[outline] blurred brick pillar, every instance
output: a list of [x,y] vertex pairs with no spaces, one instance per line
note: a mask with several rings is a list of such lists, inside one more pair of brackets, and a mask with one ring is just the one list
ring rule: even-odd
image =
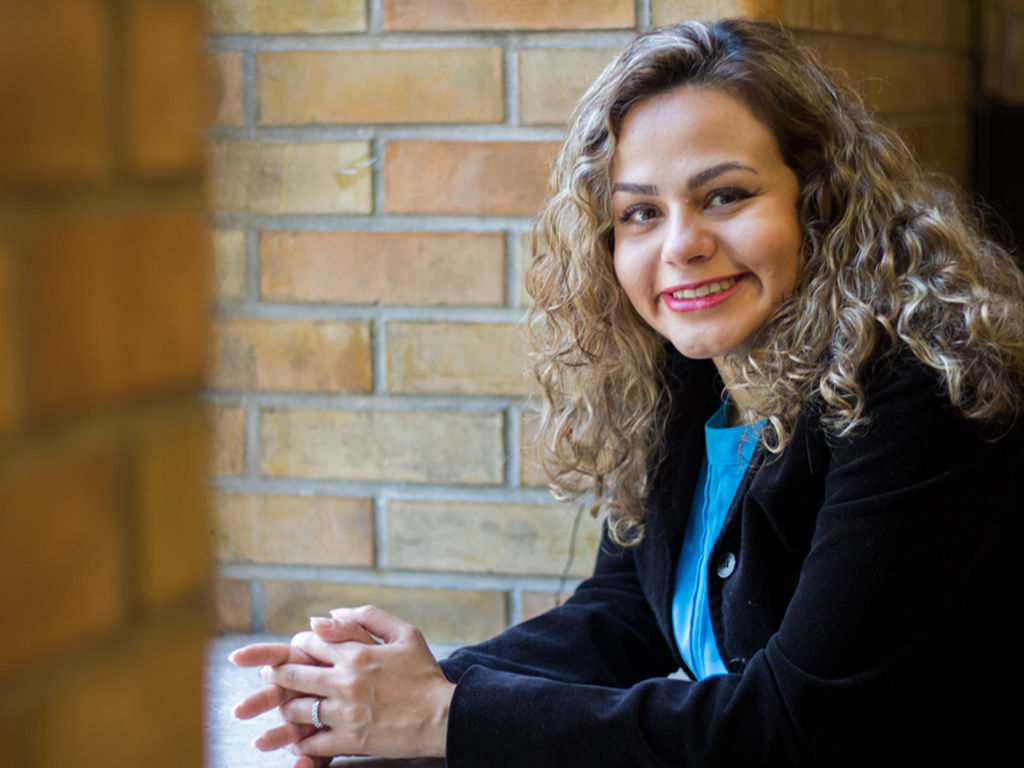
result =
[[200,0],[0,0],[0,569],[0,627],[0,766],[199,766],[202,761],[202,661],[207,632],[206,607],[208,527],[205,487],[207,424],[196,394],[203,384],[207,338],[207,237],[203,212],[201,127],[206,103]]

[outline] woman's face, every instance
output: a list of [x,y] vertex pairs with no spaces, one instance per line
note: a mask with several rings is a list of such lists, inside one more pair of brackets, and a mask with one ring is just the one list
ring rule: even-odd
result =
[[627,115],[621,127],[611,168],[615,273],[635,309],[646,322],[688,358],[714,359],[720,370],[727,357],[746,354],[750,339],[796,282],[802,238],[797,206],[799,183],[793,171],[785,165],[771,132],[740,102],[723,92],[684,87],[645,99]]

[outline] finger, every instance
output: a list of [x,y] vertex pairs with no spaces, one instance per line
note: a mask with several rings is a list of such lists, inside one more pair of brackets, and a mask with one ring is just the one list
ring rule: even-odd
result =
[[[313,725],[312,710],[315,702],[324,700],[316,697],[300,696],[291,699],[285,702],[278,708],[281,717],[283,721],[301,724]],[[322,706],[319,716],[322,718],[326,714]]]
[[236,719],[250,719],[280,706],[301,694],[288,690],[276,685],[270,685],[245,698],[234,707],[233,714]]
[[363,756],[367,754],[365,739],[358,737],[354,731],[324,730],[326,731],[316,731],[300,740],[287,746],[288,751],[295,755],[302,755],[314,758],[342,756]]
[[313,632],[301,633],[293,639],[293,643],[307,654],[319,660],[325,665],[332,665],[341,663],[352,657],[348,649],[357,647],[368,651],[367,646],[374,648],[379,647],[379,643],[360,627],[358,633],[349,633],[363,639],[346,641],[328,641]]
[[371,605],[368,605],[353,609],[336,609],[330,612],[334,619],[352,619],[364,627],[367,631],[388,643],[398,642],[409,637],[417,631],[413,626],[384,610]]
[[336,642],[355,641],[369,644],[376,643],[376,639],[360,624],[352,619],[340,618],[312,617],[310,626],[317,636],[328,642]]
[[252,741],[252,745],[257,749],[264,752],[280,749],[296,743],[317,732],[314,726],[291,723],[286,723],[265,732]]
[[267,683],[310,695],[325,697],[331,693],[330,683],[325,676],[326,667],[303,664],[286,664],[274,667],[265,666],[260,669],[260,678]]
[[287,663],[304,664],[314,664],[319,663],[294,646],[287,643],[260,643],[246,646],[236,650],[229,655],[229,661],[239,667],[276,666]]

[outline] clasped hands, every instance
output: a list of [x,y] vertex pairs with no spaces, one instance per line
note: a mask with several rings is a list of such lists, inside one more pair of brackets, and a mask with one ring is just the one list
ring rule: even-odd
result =
[[[262,752],[285,748],[298,757],[293,768],[322,768],[339,755],[368,755],[393,758],[444,757],[448,712],[455,686],[448,681],[417,628],[374,606],[357,608],[333,610],[330,618],[311,618],[312,631],[300,633],[289,643],[253,644],[234,651],[228,658],[239,667],[260,667],[260,678],[269,685],[244,699],[234,708],[235,717],[246,720],[277,707],[284,724],[270,729],[253,741]],[[313,724],[313,704],[319,700],[318,714],[323,728],[319,731]]]

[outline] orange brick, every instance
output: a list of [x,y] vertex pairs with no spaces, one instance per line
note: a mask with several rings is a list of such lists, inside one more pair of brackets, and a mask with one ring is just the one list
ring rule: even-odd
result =
[[256,58],[259,122],[263,124],[309,124],[500,122],[503,118],[502,54],[500,48],[464,49],[301,51],[258,54]]
[[0,442],[14,433],[23,422],[23,382],[24,368],[21,357],[20,338],[22,330],[20,320],[21,310],[19,298],[21,293],[18,287],[20,275],[13,251],[0,234]]
[[499,633],[505,626],[505,598],[501,592],[342,584],[294,581],[268,580],[264,582],[265,624],[267,632],[275,634],[289,634],[309,629],[309,616],[326,616],[331,609],[373,604],[420,628],[429,642],[460,643],[478,642]]
[[470,323],[410,323],[392,322],[387,325],[387,388],[390,392],[483,395],[521,395],[527,393],[526,360],[521,332],[518,325]]
[[787,4],[792,4],[792,0],[651,0],[652,26],[661,26],[685,20],[715,21],[722,18],[742,16],[771,16],[788,23],[784,16]]
[[329,33],[365,31],[367,27],[366,0],[289,0],[285,2],[268,2],[264,0],[208,0],[209,20],[211,31],[216,34],[259,33]]
[[30,404],[34,412],[49,417],[109,404],[116,400],[160,391],[200,386],[204,378],[208,322],[206,311],[209,242],[202,217],[195,211],[173,209],[165,212],[147,211],[132,215],[67,215],[41,222],[34,234],[27,252],[28,340]]
[[372,387],[369,323],[318,321],[266,320],[240,319],[219,321],[216,325],[216,360],[210,385],[216,389],[255,391],[346,392],[369,392]]
[[214,275],[214,296],[218,301],[243,301],[247,296],[246,273],[245,234],[242,230],[212,230],[212,244]]
[[531,215],[538,211],[544,199],[552,162],[559,145],[555,142],[520,142],[392,141],[387,144],[384,174],[385,194],[385,210],[390,213],[422,213],[491,215]]
[[383,0],[383,29],[387,31],[522,29],[526,30],[631,28],[635,26],[635,3],[631,0],[560,0],[556,4],[545,0],[518,0],[514,2],[494,2],[490,0],[433,0],[429,4],[418,0]]
[[[128,648],[114,656],[104,658],[79,675],[65,680],[43,703],[31,721],[30,742],[33,746],[33,767],[56,768],[67,765],[68,755],[82,755],[87,764],[121,768],[144,765],[179,766],[198,766],[203,764],[204,713],[202,704],[204,655],[207,632],[201,614],[189,623]],[[62,722],[60,738],[53,738],[51,717]]]
[[245,423],[246,419],[244,409],[236,407],[210,406],[211,446],[210,472],[215,475],[240,475],[245,473],[246,463],[245,438],[246,430]]
[[504,236],[499,233],[347,232],[306,232],[268,231],[260,234],[260,264],[261,298],[272,301],[402,305],[500,305],[504,298]]
[[535,617],[555,607],[565,600],[568,595],[558,595],[557,593],[543,592],[533,592],[523,591],[521,598],[521,614],[524,621]]
[[221,562],[244,562],[331,566],[372,566],[374,562],[373,500],[350,498],[239,494],[218,494],[216,502],[218,512],[217,557]]
[[122,490],[124,479],[115,450],[104,445],[75,445],[58,451],[38,454],[0,464],[0,508],[3,512],[0,539],[0,560],[10,576],[0,580],[0,599],[5,607],[5,625],[22,631],[8,631],[0,661],[0,678],[23,674],[37,666],[51,669],[56,659],[75,652],[92,641],[115,630],[126,614],[126,543],[122,530]]
[[[548,575],[561,575],[569,560],[576,507],[562,504],[526,504],[396,500],[388,504],[389,566],[400,569]],[[579,525],[570,571],[571,575],[582,576],[590,573],[600,539],[600,523],[588,516]]]
[[842,71],[846,76],[848,82],[862,92],[864,91],[864,83],[866,62],[864,46],[849,42],[840,42],[831,44],[820,43],[815,46],[818,56],[822,63]]
[[244,122],[242,88],[242,59],[239,53],[219,53],[211,56],[211,84],[212,116],[210,122],[214,125],[240,125]]
[[881,112],[893,114],[960,109],[966,109],[970,102],[970,60],[965,54],[947,54],[887,49],[869,49],[865,54],[865,73],[869,79],[865,84],[866,99],[871,106]]
[[520,101],[519,110],[521,123],[528,124],[562,123],[568,119],[574,105],[579,97],[617,53],[617,49],[610,48],[592,49],[527,49],[519,52]]
[[0,4],[0,91],[3,95],[4,118],[0,122],[0,186],[22,183],[35,185],[59,182],[96,182],[110,177],[115,159],[112,123],[114,93],[109,75],[112,40],[106,0],[39,0],[29,3],[11,2]]
[[236,579],[218,579],[213,582],[212,589],[212,597],[215,632],[252,632],[251,609],[251,589],[249,581]]
[[208,101],[208,69],[202,50],[203,17],[201,3],[176,0],[130,0],[125,9],[124,35],[125,121],[127,126],[126,149],[133,171],[146,175],[200,175],[203,169],[203,148],[200,131],[205,124]]
[[925,165],[949,175],[966,187],[969,178],[971,158],[971,130],[967,116],[952,116],[940,115],[933,117],[920,117],[897,119],[893,121],[895,127],[914,149],[918,157]]
[[503,480],[502,418],[500,414],[427,411],[343,411],[319,409],[266,409],[261,412],[262,470],[265,475],[331,479],[484,484],[497,484]]
[[139,542],[132,550],[139,553],[139,580],[137,585],[146,606],[159,606],[199,593],[205,586],[208,573],[210,517],[205,478],[207,468],[208,426],[204,409],[197,403],[165,415],[166,420],[150,425],[138,441],[136,468],[136,486],[138,490]]
[[371,213],[372,206],[370,143],[361,141],[342,142],[215,142],[211,148],[208,198],[215,211],[245,213]]
[[902,25],[902,7],[890,0],[813,0],[812,11],[814,28],[858,36],[878,37],[884,33],[887,27],[898,27]]

